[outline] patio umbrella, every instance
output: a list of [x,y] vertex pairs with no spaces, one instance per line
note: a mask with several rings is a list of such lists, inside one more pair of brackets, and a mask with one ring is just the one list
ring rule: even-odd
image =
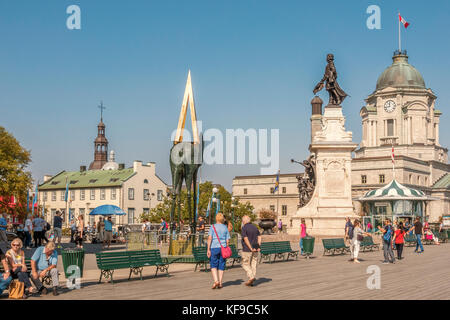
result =
[[122,210],[122,209],[114,205],[101,205],[92,210],[89,214],[90,215],[100,215],[104,216],[113,215],[119,215],[119,216],[127,214]]

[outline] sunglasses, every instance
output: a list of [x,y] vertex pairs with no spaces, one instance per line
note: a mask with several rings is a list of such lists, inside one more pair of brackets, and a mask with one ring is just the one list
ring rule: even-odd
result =
[[12,246],[20,246],[20,244],[12,244]]

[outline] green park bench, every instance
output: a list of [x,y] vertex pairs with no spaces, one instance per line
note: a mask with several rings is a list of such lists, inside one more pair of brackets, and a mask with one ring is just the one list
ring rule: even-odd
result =
[[366,251],[372,251],[375,249],[379,250],[380,248],[379,244],[375,244],[373,241],[373,239],[374,238],[366,236],[368,237],[364,237],[363,240],[360,245],[361,246],[361,250],[365,252]]
[[333,255],[336,253],[343,254],[350,251],[350,249],[345,243],[344,239],[342,238],[333,238],[331,239],[322,239],[323,247],[324,247],[324,251],[323,256],[327,253]]
[[168,271],[169,263],[161,258],[160,251],[158,250],[143,250],[141,251],[131,251],[109,252],[102,252],[96,253],[97,266],[101,272],[99,283],[100,283],[103,277],[106,279],[110,278],[113,284],[113,274],[115,270],[122,269],[130,269],[130,274],[129,278],[130,280],[132,272],[136,274],[140,273],[141,279],[142,281],[142,269],[146,266],[156,266],[157,268],[155,275],[156,278],[158,271],[165,271],[168,276]]
[[200,269],[203,265],[203,271],[207,271],[207,267],[209,262],[209,258],[207,256],[207,246],[199,246],[193,248],[193,254],[195,263],[196,263],[194,271],[196,271],[198,266],[200,266]]
[[440,242],[447,243],[448,241],[448,236],[447,232],[443,231],[444,232],[439,232],[438,234],[438,238]]
[[413,234],[406,234],[404,237],[405,242],[405,246],[412,246],[416,245],[417,240],[415,235]]
[[298,250],[296,251],[292,250],[291,246],[289,241],[278,241],[276,242],[264,242],[261,244],[260,257],[260,264],[263,259],[268,260],[270,264],[272,261],[271,257],[273,254],[274,258],[273,261],[275,261],[277,257],[279,258],[283,258],[287,252],[286,261],[292,256],[298,257]]
[[239,254],[237,249],[235,245],[234,244],[230,244],[229,247],[231,248],[232,252],[232,254],[230,258],[228,259],[234,259],[232,260],[232,264],[231,266],[233,267],[235,262],[240,263],[242,258],[241,257]]

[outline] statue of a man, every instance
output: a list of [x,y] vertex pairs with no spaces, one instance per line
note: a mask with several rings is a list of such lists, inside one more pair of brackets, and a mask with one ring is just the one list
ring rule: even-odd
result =
[[327,54],[327,60],[328,64],[327,64],[324,75],[322,79],[315,87],[313,91],[314,95],[318,92],[323,89],[325,80],[326,82],[326,89],[329,94],[329,105],[340,105],[344,100],[347,95],[340,87],[337,82],[337,74],[336,69],[334,63],[334,54]]

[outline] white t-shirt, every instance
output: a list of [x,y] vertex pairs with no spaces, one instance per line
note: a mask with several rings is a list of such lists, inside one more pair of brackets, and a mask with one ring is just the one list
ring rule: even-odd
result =
[[32,223],[30,219],[26,219],[25,224],[24,231],[26,231],[31,232],[33,228],[32,227]]

